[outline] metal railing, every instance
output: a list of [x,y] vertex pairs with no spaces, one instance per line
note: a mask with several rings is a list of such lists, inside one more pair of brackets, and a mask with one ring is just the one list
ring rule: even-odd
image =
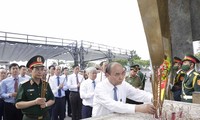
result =
[[[92,42],[81,40],[83,41],[81,41],[84,48],[87,49],[87,48],[90,49],[102,51],[106,51],[111,50],[112,53],[120,54],[127,55],[131,55],[131,51],[127,49],[124,49],[110,46],[102,44],[100,44]],[[82,44],[78,43],[78,47],[82,46],[80,45]]]
[[8,32],[4,32],[0,31],[0,41],[16,42],[23,43],[28,43],[37,44],[46,45],[67,46],[76,46],[77,40],[65,39],[61,38],[49,37],[41,36],[33,35],[23,34]]

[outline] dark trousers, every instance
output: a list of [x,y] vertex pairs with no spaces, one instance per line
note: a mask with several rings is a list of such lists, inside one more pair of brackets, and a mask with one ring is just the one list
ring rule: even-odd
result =
[[182,91],[181,90],[177,90],[173,92],[173,96],[175,101],[181,101],[181,97]]
[[[25,115],[25,113],[22,120],[38,120],[38,116],[29,115]],[[40,119],[43,120],[51,120],[48,112],[46,113],[41,117],[44,117]]]
[[[71,111],[71,106],[69,97],[70,91],[69,90],[65,91],[65,107],[67,102],[67,110],[68,116],[70,116],[72,112]],[[66,112],[66,106],[65,108],[65,114]]]
[[0,99],[0,120],[2,120],[3,117],[3,120],[5,120],[4,113],[4,100]]
[[6,120],[22,120],[23,115],[22,114],[21,110],[16,108],[14,104],[13,103],[9,103],[5,102],[4,107],[5,116]]
[[83,105],[82,108],[82,119],[83,119],[87,118],[92,117],[92,107]]
[[143,102],[138,102],[127,98],[126,101],[126,103],[133,104],[143,104]]
[[70,99],[72,114],[72,120],[80,120],[81,119],[81,115],[82,103],[82,98],[81,100],[79,92],[75,92],[71,91],[70,94],[69,99]]
[[65,116],[65,111],[64,113],[65,105],[65,97],[59,98],[56,97],[55,99],[55,103],[52,109],[52,120],[64,120]]

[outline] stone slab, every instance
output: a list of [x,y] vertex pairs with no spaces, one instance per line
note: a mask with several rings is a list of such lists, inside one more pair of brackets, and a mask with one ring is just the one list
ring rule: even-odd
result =
[[[167,119],[171,120],[172,114],[174,111],[176,114],[176,118],[174,119],[185,120],[200,120],[200,113],[199,115],[200,108],[200,104],[188,103],[183,102],[179,102],[167,100],[165,100],[163,110],[163,118],[161,119]],[[114,113],[105,116],[89,118],[86,120],[156,120],[153,116],[153,115],[141,113],[129,114],[124,114]],[[180,116],[181,111],[182,112],[181,116],[183,117],[181,118],[177,118],[180,117]]]

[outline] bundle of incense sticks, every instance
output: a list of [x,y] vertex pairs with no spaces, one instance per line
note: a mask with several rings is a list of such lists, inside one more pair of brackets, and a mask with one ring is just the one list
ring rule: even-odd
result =
[[153,68],[154,72],[154,77],[152,81],[152,85],[153,97],[154,100],[153,103],[156,108],[157,112],[155,115],[155,118],[159,118],[162,114],[162,108],[164,100],[166,89],[168,81],[168,76],[170,72],[169,73],[171,66],[170,60],[167,56],[164,60],[164,61],[159,67],[155,67]]

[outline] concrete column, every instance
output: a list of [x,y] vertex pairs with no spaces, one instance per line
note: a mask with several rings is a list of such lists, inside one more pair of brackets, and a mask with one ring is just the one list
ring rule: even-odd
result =
[[191,23],[190,6],[190,0],[168,0],[169,12],[170,28],[171,36],[172,54],[173,58],[175,56],[182,58],[183,58],[185,54],[193,54],[193,43],[192,34]]

